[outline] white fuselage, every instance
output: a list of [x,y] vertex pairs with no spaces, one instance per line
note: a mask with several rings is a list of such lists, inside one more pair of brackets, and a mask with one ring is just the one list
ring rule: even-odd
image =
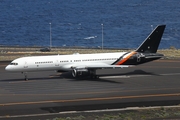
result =
[[[72,70],[72,66],[85,66],[90,64],[93,65],[93,64],[95,65],[101,63],[105,63],[109,65],[110,65],[118,59],[124,54],[127,52],[120,52],[118,53],[107,53],[89,54],[82,54],[64,55],[59,55],[45,56],[41,56],[25,57],[19,58],[12,61],[5,69],[8,71],[14,71],[25,72],[34,71],[53,70],[62,70],[67,71]],[[126,57],[125,55],[124,57]]]

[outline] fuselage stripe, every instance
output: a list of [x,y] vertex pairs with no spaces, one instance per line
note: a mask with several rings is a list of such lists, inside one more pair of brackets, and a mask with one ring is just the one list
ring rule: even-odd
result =
[[133,51],[133,53],[132,51],[129,55],[118,62],[117,61],[116,65],[121,65],[126,62],[129,58],[135,54],[137,53]]
[[121,59],[122,61],[122,58],[126,55],[130,53],[131,52],[126,52],[126,53],[119,57],[119,59],[118,59],[114,62],[110,65],[116,65]]

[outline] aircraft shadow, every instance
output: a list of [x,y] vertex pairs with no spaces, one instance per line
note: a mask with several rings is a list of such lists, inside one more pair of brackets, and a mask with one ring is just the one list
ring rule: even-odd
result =
[[[60,74],[54,74],[50,75],[47,77],[42,77],[36,78],[38,77],[33,78],[29,77],[28,81],[43,80],[61,79],[69,79],[71,81],[89,81],[104,82],[115,83],[119,83],[121,82],[114,81],[110,78],[102,78],[106,76],[112,77],[110,76],[124,76],[139,75],[149,75],[158,76],[160,75],[151,72],[147,72],[142,70],[137,69],[139,70],[135,70],[130,72],[124,73],[108,74],[98,74],[99,78],[97,78],[93,79],[88,76],[82,76],[78,78],[74,78],[71,74],[71,72],[67,72]],[[0,80],[0,82],[16,82],[25,81],[22,75],[22,78],[12,79],[8,79]]]
[[64,73],[60,75],[60,78],[70,79],[68,80],[73,81],[89,81],[102,82],[114,83],[118,83],[118,84],[122,82],[118,82],[111,80],[104,79],[98,78],[94,78],[92,79],[91,77],[87,76],[83,76],[76,78],[74,78],[71,74],[71,72],[66,72],[68,73]]
[[108,74],[98,74],[99,78],[97,78],[93,79],[88,76],[82,76],[78,78],[73,78],[73,75],[72,77],[71,72],[63,73],[58,77],[62,78],[69,79],[72,81],[89,81],[104,82],[115,83],[119,83],[121,82],[114,81],[110,78],[102,78],[106,76],[112,77],[110,76],[124,76],[139,75],[149,75],[154,76],[158,76],[160,75],[151,72],[147,72],[142,70],[137,69],[139,70],[135,70],[130,72],[124,73]]
[[109,74],[99,74],[99,76],[122,76],[127,75],[125,76],[136,75],[150,75],[159,76],[159,75],[151,72],[147,72],[142,70],[137,69],[139,70],[135,70],[130,72],[123,73]]
[[[142,70],[137,69],[139,70],[130,71],[132,72],[123,73],[109,74],[98,74],[99,77],[108,76],[121,76],[128,75],[126,76],[131,75],[151,75],[158,76],[160,75],[151,72],[147,72]],[[71,75],[71,72],[66,72],[68,73],[63,73],[59,76],[63,78],[76,79],[72,77],[74,76]],[[77,78],[77,80],[90,79],[92,78],[85,76],[81,76],[83,77]],[[97,79],[99,79],[98,77]],[[96,80],[95,78],[94,80]]]

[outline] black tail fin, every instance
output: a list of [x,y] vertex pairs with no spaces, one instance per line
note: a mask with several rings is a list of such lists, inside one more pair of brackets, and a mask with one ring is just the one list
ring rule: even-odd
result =
[[136,50],[136,52],[147,53],[156,53],[160,42],[165,28],[167,26],[165,25],[160,25],[156,27],[152,32],[144,41]]

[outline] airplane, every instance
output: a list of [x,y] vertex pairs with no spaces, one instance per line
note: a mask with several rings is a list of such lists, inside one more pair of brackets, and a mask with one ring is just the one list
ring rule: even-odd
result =
[[46,71],[50,70],[63,71],[71,71],[73,77],[75,78],[80,77],[84,75],[86,75],[92,78],[93,79],[98,77],[96,74],[96,70],[99,69],[108,69],[122,68],[129,67],[145,63],[162,58],[165,55],[157,53],[156,53],[160,43],[163,34],[165,29],[166,25],[160,25],[155,28],[136,50],[129,52],[104,53],[88,54],[83,54],[61,55],[39,56],[24,57],[18,58],[14,60],[8,65],[6,66],[5,70],[8,71],[20,72],[24,74],[25,80],[28,80],[27,76],[27,72],[38,71]]

